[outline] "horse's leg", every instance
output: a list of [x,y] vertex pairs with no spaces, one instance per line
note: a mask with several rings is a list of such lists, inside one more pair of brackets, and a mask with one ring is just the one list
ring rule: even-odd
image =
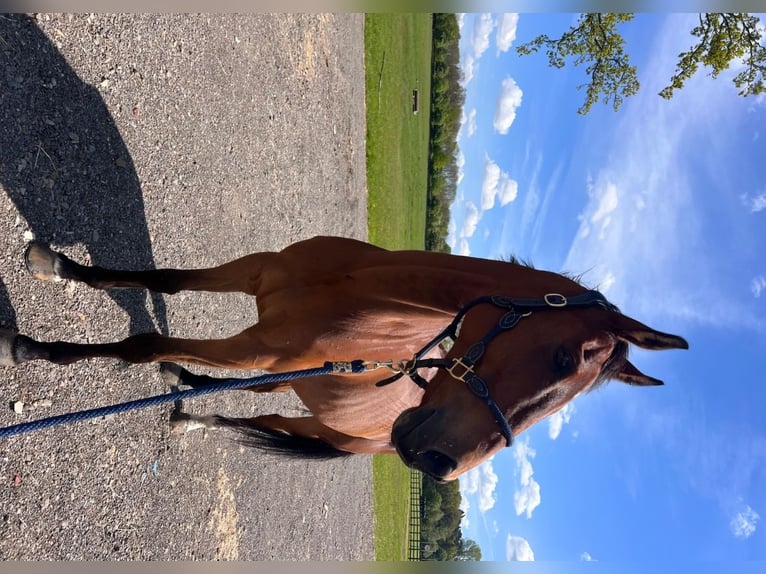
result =
[[27,248],[25,255],[26,266],[30,273],[38,279],[45,281],[67,279],[82,282],[99,289],[127,287],[144,288],[158,292],[172,294],[182,290],[199,290],[219,292],[240,291],[255,295],[258,289],[259,281],[264,266],[272,263],[278,254],[273,252],[255,253],[213,268],[188,270],[170,269],[158,269],[139,271],[113,270],[96,266],[84,266],[53,250],[43,243],[33,242]]
[[32,360],[45,360],[59,364],[67,364],[80,360],[95,357],[108,357],[121,359],[133,363],[160,362],[185,362],[207,366],[237,369],[269,369],[278,359],[278,355],[259,334],[258,324],[232,337],[215,340],[199,340],[168,337],[155,333],[145,333],[131,336],[121,341],[109,343],[86,344],[57,341],[53,342],[41,342],[8,330],[0,330],[0,364],[9,366]]
[[[275,451],[292,451],[297,454],[299,449],[318,449],[326,456],[335,456],[344,454],[366,454],[395,453],[395,449],[388,443],[345,435],[324,425],[313,416],[292,418],[274,414],[248,418],[233,418],[214,415],[201,416],[181,413],[173,418],[171,422],[173,432],[182,433],[202,428],[213,430],[228,428],[240,432],[244,437],[244,442]],[[334,453],[318,446],[316,440],[340,452]],[[323,457],[315,451],[316,457]],[[304,456],[311,454],[303,451]]]
[[[174,386],[185,385],[194,388],[202,387],[214,384],[220,383],[222,379],[201,374],[193,373],[186,369],[173,363],[161,363],[161,374],[165,383],[169,386]],[[283,392],[288,391],[292,388],[291,383],[288,381],[268,384],[264,384],[244,389],[256,392]]]

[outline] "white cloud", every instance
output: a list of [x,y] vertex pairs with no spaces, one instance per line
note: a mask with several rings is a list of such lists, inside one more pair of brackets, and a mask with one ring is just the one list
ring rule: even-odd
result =
[[766,208],[766,193],[762,193],[754,197],[751,197],[747,194],[742,195],[741,198],[744,205],[749,209],[751,213],[756,213],[762,211]]
[[475,74],[476,62],[474,56],[469,54],[462,59],[461,63],[462,73],[463,71],[462,85],[465,86],[471,81]]
[[463,223],[463,227],[460,233],[460,238],[467,238],[472,237],[481,218],[481,213],[477,207],[472,202],[468,201],[465,205],[465,214]]
[[495,492],[498,481],[498,477],[493,468],[491,459],[474,468],[461,476],[460,485],[461,495],[467,500],[469,496],[474,496],[478,497],[478,509],[483,514],[494,507],[496,501]]
[[534,553],[530,545],[527,540],[521,537],[514,536],[509,534],[507,538],[506,547],[506,559],[509,561],[534,561]]
[[480,473],[479,508],[480,512],[484,513],[494,507],[496,500],[495,495],[495,491],[498,481],[498,476],[494,471],[491,462],[488,461],[477,467]]
[[612,286],[616,283],[617,279],[611,271],[607,270],[602,276],[597,285],[599,290],[604,294],[608,293]]
[[596,187],[590,182],[588,192],[591,199],[588,207],[584,213],[579,216],[581,223],[579,234],[580,237],[585,238],[589,236],[591,232],[592,226],[597,226],[599,231],[598,236],[602,241],[606,236],[607,230],[612,221],[612,213],[618,208],[619,203],[617,186],[612,181],[607,181]]
[[465,175],[464,167],[465,165],[465,157],[462,149],[458,148],[458,151],[455,159],[456,167],[458,168],[457,173],[457,178],[456,185],[459,185],[463,179]]
[[461,528],[467,528],[470,526],[469,511],[471,507],[470,502],[468,498],[464,493],[464,486],[463,482],[465,479],[465,474],[461,479],[460,486],[461,496],[460,509],[463,513],[463,516],[461,520]]
[[467,116],[466,122],[467,126],[467,135],[469,138],[475,134],[477,129],[477,119],[476,121],[477,112],[476,108],[472,108],[469,112]]
[[450,220],[448,224],[448,234],[446,239],[446,243],[450,246],[451,251],[454,251],[457,242],[456,229],[456,224],[454,218],[450,216]]
[[506,134],[514,121],[516,116],[516,110],[521,105],[523,93],[513,78],[508,78],[504,79],[501,85],[501,92],[497,104],[493,123],[495,130],[502,134]]
[[760,297],[761,293],[766,289],[766,277],[762,275],[757,277],[752,280],[751,285],[751,290],[753,294],[756,298]]
[[471,252],[468,242],[465,238],[461,238],[458,244],[457,255],[470,256]]
[[475,19],[472,42],[475,58],[478,60],[489,46],[489,38],[495,26],[495,23],[490,13],[484,13]]
[[457,13],[456,17],[457,19],[457,23],[460,30],[462,30],[464,24],[465,14],[466,13]]
[[519,476],[519,486],[514,493],[514,507],[517,515],[526,514],[527,518],[531,518],[534,510],[541,503],[540,487],[533,477],[533,469],[530,460],[536,454],[534,450],[529,447],[528,439],[525,441],[520,441],[516,443],[513,450],[513,454],[516,465],[516,470]]
[[755,532],[760,516],[749,505],[745,505],[745,508],[739,512],[731,519],[730,524],[731,531],[737,538],[748,538]]
[[553,440],[557,439],[560,434],[564,424],[569,423],[572,415],[575,411],[574,404],[570,402],[566,404],[558,411],[554,413],[548,418],[549,426],[549,437]]
[[497,164],[492,161],[489,156],[485,156],[485,166],[482,186],[481,205],[481,209],[485,211],[492,208],[495,202],[495,197],[499,197],[501,206],[504,206],[516,199],[518,192],[518,182],[509,178],[508,174],[502,171]]
[[582,561],[591,562],[589,561],[594,561],[593,557],[587,552],[583,552],[580,557],[580,560]]
[[595,224],[601,222],[609,217],[610,214],[617,208],[619,203],[616,185],[610,182],[599,199],[596,211],[591,218],[591,223]]
[[497,53],[508,51],[516,37],[517,28],[519,15],[516,13],[506,13],[501,15],[498,24],[498,28],[496,36]]

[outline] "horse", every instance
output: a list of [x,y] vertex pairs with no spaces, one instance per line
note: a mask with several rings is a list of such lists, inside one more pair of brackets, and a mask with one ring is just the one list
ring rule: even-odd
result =
[[599,291],[590,290],[566,275],[540,270],[515,260],[499,261],[417,250],[392,251],[349,238],[317,237],[292,244],[280,251],[254,253],[216,267],[195,270],[174,268],[131,271],[81,265],[42,242],[30,242],[24,254],[27,269],[37,280],[74,280],[96,288],[142,288],[171,295],[183,290],[242,292],[254,296],[259,313],[258,322],[238,334],[217,340],[194,340],[143,332],[111,343],[42,342],[7,329],[0,333],[0,365],[12,366],[36,359],[63,365],[93,357],[112,357],[132,363],[159,362],[166,382],[194,387],[217,379],[194,373],[176,363],[235,369],[258,369],[272,373],[308,369],[328,361],[365,360],[365,369],[357,375],[340,372],[251,388],[257,392],[294,391],[308,411],[305,416],[289,418],[275,413],[248,418],[180,415],[170,423],[182,431],[200,427],[233,429],[243,442],[278,453],[317,458],[380,453],[398,454],[405,464],[439,481],[451,481],[512,443],[513,438],[580,395],[611,379],[635,386],[656,386],[664,383],[641,372],[627,358],[629,345],[652,350],[689,348],[684,338],[657,331],[621,313]]

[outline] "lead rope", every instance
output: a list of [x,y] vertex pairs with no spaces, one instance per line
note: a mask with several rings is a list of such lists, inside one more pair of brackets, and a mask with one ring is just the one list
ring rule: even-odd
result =
[[223,378],[212,384],[183,391],[177,391],[103,407],[79,411],[0,428],[0,439],[59,425],[131,411],[224,391],[259,386],[302,378],[334,374],[350,373],[359,374],[371,370],[370,364],[364,361],[357,360],[349,362],[326,362],[322,367],[281,373],[268,374],[249,378]]

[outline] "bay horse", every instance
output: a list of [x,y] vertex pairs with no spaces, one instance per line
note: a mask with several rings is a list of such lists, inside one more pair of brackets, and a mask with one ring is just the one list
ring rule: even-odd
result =
[[[163,375],[170,382],[195,386],[216,381],[211,377],[194,374],[174,363],[281,372],[314,367],[328,361],[366,360],[370,368],[361,374],[332,374],[255,388],[257,392],[294,390],[311,415],[293,418],[272,414],[243,419],[220,416],[180,416],[172,423],[181,428],[224,427],[239,431],[244,442],[278,452],[322,458],[360,453],[397,453],[406,464],[441,481],[452,480],[510,444],[514,436],[563,407],[575,397],[611,378],[638,387],[664,383],[642,373],[626,358],[629,344],[652,350],[689,348],[683,337],[659,332],[625,315],[598,293],[563,275],[521,264],[421,251],[391,251],[348,238],[318,237],[293,244],[278,252],[255,253],[213,268],[194,270],[164,269],[128,271],[81,265],[43,243],[31,242],[24,253],[27,269],[39,280],[65,279],[83,282],[97,289],[132,287],[170,294],[183,290],[240,291],[256,297],[259,322],[238,334],[219,340],[191,340],[144,332],[113,343],[42,342],[6,329],[0,335],[0,365],[16,365],[33,359],[65,364],[92,357],[111,357],[134,363],[161,362]],[[448,334],[454,341],[450,349],[436,344]],[[372,369],[380,363],[390,366],[391,372]]]

